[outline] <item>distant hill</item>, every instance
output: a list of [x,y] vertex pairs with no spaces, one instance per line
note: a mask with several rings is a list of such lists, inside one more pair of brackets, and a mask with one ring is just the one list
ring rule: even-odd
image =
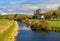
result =
[[54,10],[42,13],[43,14],[46,16],[49,16],[54,13],[52,12],[54,12],[58,15],[60,16],[60,9],[56,9],[58,10]]

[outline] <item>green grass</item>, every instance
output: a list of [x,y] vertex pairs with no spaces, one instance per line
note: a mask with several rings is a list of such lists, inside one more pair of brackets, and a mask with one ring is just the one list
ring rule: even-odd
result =
[[1,20],[0,21],[0,26],[1,26],[7,23],[9,20],[3,19]]
[[57,30],[60,34],[60,21],[47,21],[50,25],[53,31],[54,29]]
[[9,28],[1,33],[0,34],[0,41],[7,41],[9,38],[12,32],[15,27],[15,21]]
[[60,27],[60,21],[47,21],[51,26],[52,27]]

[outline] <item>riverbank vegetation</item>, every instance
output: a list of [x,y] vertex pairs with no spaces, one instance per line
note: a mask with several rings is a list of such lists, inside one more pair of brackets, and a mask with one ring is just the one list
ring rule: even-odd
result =
[[[27,21],[23,20],[24,23],[29,24],[30,26],[35,25],[33,26],[33,30],[35,26],[37,29],[40,29],[41,27],[40,26],[43,26],[42,28],[45,27],[47,28],[47,30],[50,29],[51,31],[60,31],[60,21],[49,21],[49,20],[44,20],[44,22],[43,22],[43,20],[32,19],[30,20],[30,19],[28,20],[29,22],[27,22]],[[45,22],[45,23],[44,22]],[[41,24],[41,25],[40,25]],[[47,26],[47,27],[46,26]],[[40,28],[39,27],[40,27]]]

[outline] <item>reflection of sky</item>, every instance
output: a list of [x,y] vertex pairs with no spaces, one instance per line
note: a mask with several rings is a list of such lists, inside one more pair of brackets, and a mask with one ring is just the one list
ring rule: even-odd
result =
[[57,9],[60,4],[60,0],[0,0],[0,13],[4,13],[2,14],[9,13],[22,13],[26,14],[24,13],[28,14],[32,14],[34,10],[38,9],[39,8],[43,9],[41,10],[45,12],[45,11],[49,11],[52,10]]

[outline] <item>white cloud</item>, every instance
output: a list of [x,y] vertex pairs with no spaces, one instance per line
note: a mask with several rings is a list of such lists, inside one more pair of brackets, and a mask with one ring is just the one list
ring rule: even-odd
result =
[[8,11],[13,11],[13,9],[8,9]]
[[35,4],[29,6],[28,4],[28,6],[24,6],[21,8],[19,9],[24,10],[28,10],[26,11],[31,10],[29,11],[34,10],[35,10],[39,8],[45,11],[45,10],[48,11],[57,9],[60,5],[60,4],[39,4],[41,5],[37,4],[33,5]]
[[1,12],[1,15],[6,15],[6,13],[5,12]]
[[59,4],[50,4],[52,5],[47,5],[47,8],[50,9],[54,9],[58,8]]
[[20,9],[24,10],[34,10],[40,8],[37,6],[25,6]]
[[[37,9],[39,8],[43,11],[41,12],[49,11],[57,9],[60,5],[59,1],[60,3],[60,0],[47,0],[44,2],[38,3],[40,2],[36,3],[33,4],[33,2],[28,4],[28,3],[25,2],[28,0],[22,0],[22,1],[10,2],[7,4],[12,6],[8,6],[8,7],[13,9],[9,9],[6,11],[12,11],[12,14],[16,9],[16,12],[20,13],[25,13],[23,14],[28,13],[32,13]],[[25,4],[19,4],[21,3],[27,3]],[[4,11],[3,9],[1,12]],[[0,3],[4,3],[2,2],[0,2]],[[17,6],[16,7],[16,5],[17,5]],[[19,11],[20,9],[20,12]],[[22,12],[22,11],[23,11],[24,12]]]

